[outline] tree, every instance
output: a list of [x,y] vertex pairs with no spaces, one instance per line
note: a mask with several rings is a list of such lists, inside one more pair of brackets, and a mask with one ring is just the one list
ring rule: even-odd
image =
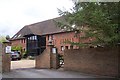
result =
[[12,46],[12,50],[15,51],[21,51],[22,49],[22,47],[20,46]]
[[7,41],[5,40],[7,39],[3,36],[0,36],[0,43]]
[[[59,9],[58,11],[61,16],[64,16],[65,20],[68,24],[63,23],[61,22],[57,22],[58,26],[63,29],[77,30],[84,32],[85,32],[85,36],[83,37],[79,37],[82,39],[90,38],[95,37],[95,41],[91,42],[91,44],[96,45],[100,44],[101,45],[115,45],[119,43],[120,43],[120,27],[119,23],[120,23],[118,19],[119,19],[119,9],[120,3],[118,2],[104,3],[106,2],[77,2],[73,1],[75,5],[74,6],[72,10],[72,12],[67,11],[63,11]],[[75,42],[71,42],[69,43],[73,43]],[[84,28],[88,27],[87,28],[87,29]],[[74,24],[74,28],[73,26]],[[81,44],[80,42],[79,44]]]
[[6,37],[6,40],[9,40],[10,38],[10,36],[8,34]]

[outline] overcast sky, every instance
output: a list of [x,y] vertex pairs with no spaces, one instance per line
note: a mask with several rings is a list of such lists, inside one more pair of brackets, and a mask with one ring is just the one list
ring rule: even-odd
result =
[[57,9],[57,8],[62,9],[64,8],[68,10],[73,6],[72,0],[0,0],[0,35],[10,35],[11,37],[23,27],[26,25],[27,25],[38,22],[53,18],[58,17],[59,15]]

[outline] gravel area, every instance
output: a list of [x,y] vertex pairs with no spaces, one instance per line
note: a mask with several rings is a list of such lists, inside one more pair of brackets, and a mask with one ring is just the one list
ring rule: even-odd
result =
[[34,68],[35,66],[35,60],[20,60],[16,61],[11,61],[11,69],[15,69],[28,68]]

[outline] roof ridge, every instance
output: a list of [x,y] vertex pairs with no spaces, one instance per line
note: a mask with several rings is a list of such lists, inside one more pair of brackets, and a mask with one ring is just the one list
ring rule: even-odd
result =
[[46,22],[51,20],[58,19],[63,16],[58,16],[60,17],[57,17],[45,20],[37,22],[27,25],[24,26],[30,26],[41,23]]

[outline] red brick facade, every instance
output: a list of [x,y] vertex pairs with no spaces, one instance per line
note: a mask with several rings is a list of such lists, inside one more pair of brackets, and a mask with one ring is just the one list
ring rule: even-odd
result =
[[[58,49],[58,53],[63,53],[62,48],[65,49],[65,48],[70,49],[70,45],[71,47],[72,45],[68,43],[65,43],[65,41],[78,42],[78,43],[81,42],[86,43],[91,41],[92,39],[93,41],[93,38],[89,38],[84,40],[79,38],[81,37],[79,36],[83,36],[85,35],[81,32],[82,33],[77,33],[76,35],[75,31],[71,32],[67,32],[61,33],[56,34],[46,35],[46,43],[47,41],[46,45],[50,44],[49,43],[49,39],[48,38],[52,36],[52,43],[54,46],[55,47]],[[77,49],[80,47],[76,45],[75,46],[74,44],[73,49]]]
[[[51,35],[52,37],[52,43],[54,46],[55,47],[58,49],[58,53],[62,53],[62,49],[65,49],[67,47],[69,50],[71,45],[67,43],[63,43],[66,41],[73,41],[71,42],[75,41],[73,42],[79,42],[79,38],[75,37],[75,32],[65,32],[63,33],[54,34],[48,35],[46,37],[46,43],[47,41],[46,45],[50,44],[49,43],[49,39],[48,39]],[[74,46],[74,48],[79,48],[76,46]]]
[[24,38],[21,39],[11,40],[11,46],[21,46],[22,47],[22,51],[25,51],[26,49],[26,39]]
[[[83,40],[78,37],[85,35],[82,33],[77,33],[76,35],[75,31],[71,32],[65,32],[53,34],[44,35],[46,36],[46,49],[47,47],[47,46],[49,43],[50,40],[52,42],[52,46],[53,44],[55,48],[56,47],[58,49],[58,53],[61,54],[62,54],[64,49],[66,48],[70,49],[71,44],[65,43],[65,41],[78,42],[89,42],[90,40],[91,39],[87,39]],[[25,38],[21,38],[21,39],[12,40],[11,43],[12,41],[12,46],[21,46],[22,47],[22,51],[25,51],[26,49],[26,39]],[[80,47],[76,46],[73,46],[73,49],[77,49]]]
[[[62,53],[62,48],[65,49],[65,47],[68,47],[69,50],[71,45],[66,43],[63,43],[68,40],[69,41],[79,42],[79,38],[77,36],[76,38],[75,32],[66,32],[62,33],[52,34],[46,35],[46,48],[49,43],[49,40],[52,35],[52,39],[51,37],[52,41],[52,43],[54,46],[55,47],[58,49],[58,53]],[[21,46],[22,48],[22,50],[26,50],[26,42],[25,38],[20,39],[12,40],[11,41],[12,44],[10,45],[15,46]],[[72,48],[76,48],[75,49],[79,47],[75,46]],[[81,34],[76,34],[79,35]],[[48,38],[49,38],[49,39],[48,40]]]

